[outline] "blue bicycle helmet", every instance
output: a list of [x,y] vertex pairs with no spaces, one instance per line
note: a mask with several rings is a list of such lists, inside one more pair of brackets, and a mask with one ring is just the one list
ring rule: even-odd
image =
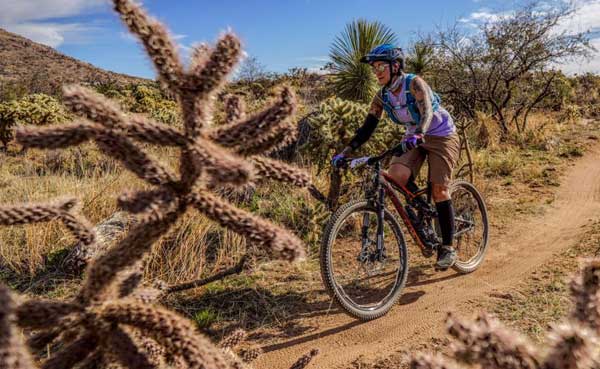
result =
[[400,64],[400,69],[404,69],[404,54],[401,48],[399,48],[391,44],[381,44],[372,49],[369,53],[361,58],[359,62],[366,63],[371,63],[377,61],[385,61],[390,63],[397,62]]

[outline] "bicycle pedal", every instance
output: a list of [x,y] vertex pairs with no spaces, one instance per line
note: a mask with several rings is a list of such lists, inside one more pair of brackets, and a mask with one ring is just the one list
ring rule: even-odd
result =
[[448,270],[450,268],[448,267],[443,268],[436,265],[434,265],[434,270],[437,272],[443,272]]
[[434,255],[434,251],[432,250],[427,249],[423,250],[423,248],[421,251],[423,256],[427,258],[432,257]]

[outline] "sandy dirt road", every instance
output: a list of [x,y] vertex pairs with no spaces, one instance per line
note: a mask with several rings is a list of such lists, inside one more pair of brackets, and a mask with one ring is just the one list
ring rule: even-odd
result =
[[452,271],[428,275],[409,282],[399,303],[386,316],[374,321],[362,323],[340,313],[321,315],[307,319],[306,324],[319,328],[307,334],[273,342],[263,346],[265,352],[254,365],[258,368],[288,368],[298,357],[316,347],[322,351],[319,357],[311,364],[311,368],[344,368],[361,356],[365,360],[383,358],[403,348],[427,342],[432,338],[444,336],[444,319],[448,310],[468,315],[473,307],[469,302],[515,285],[554,254],[572,245],[584,225],[592,219],[600,219],[600,145],[596,145],[566,171],[554,201],[543,215],[513,226],[513,230],[508,234],[501,236],[491,233],[489,252],[481,269],[469,275],[459,275]]

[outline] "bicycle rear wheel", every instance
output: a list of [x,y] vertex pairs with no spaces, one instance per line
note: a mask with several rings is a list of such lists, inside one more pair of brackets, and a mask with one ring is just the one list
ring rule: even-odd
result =
[[454,244],[457,250],[458,254],[457,260],[453,267],[457,271],[463,273],[469,273],[475,271],[481,264],[487,251],[489,230],[487,212],[485,204],[481,195],[471,183],[460,180],[452,183],[450,189],[452,201],[455,211],[455,235]]
[[377,210],[365,200],[355,200],[339,208],[331,217],[324,232],[320,253],[321,274],[324,284],[332,296],[345,312],[354,317],[363,320],[375,319],[387,313],[398,299],[405,284],[408,272],[407,250],[401,229],[395,217],[385,209],[384,219],[384,255],[379,259],[376,246],[377,238]]

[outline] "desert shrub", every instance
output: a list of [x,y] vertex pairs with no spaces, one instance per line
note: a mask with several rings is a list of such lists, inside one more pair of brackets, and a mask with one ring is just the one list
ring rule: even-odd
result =
[[176,124],[181,123],[181,114],[177,102],[170,98],[167,93],[160,89],[158,85],[148,84],[138,84],[125,87],[120,87],[113,83],[107,83],[95,87],[95,90],[107,97],[117,100],[124,109],[132,112],[145,114],[157,121],[168,124]]
[[515,172],[522,166],[523,162],[520,151],[512,147],[507,146],[500,150],[481,150],[475,153],[475,159],[476,167],[480,169],[485,177],[504,177],[512,175]]
[[559,121],[566,123],[574,123],[581,119],[582,115],[582,111],[583,109],[579,106],[572,104],[568,104],[563,107],[560,112]]
[[40,94],[32,94],[24,97],[18,100],[13,100],[0,103],[0,140],[6,149],[8,142],[12,141],[14,127],[20,124],[43,125],[58,123],[65,121],[68,117],[59,101],[51,96]]
[[575,77],[571,81],[573,85],[574,92],[570,101],[572,104],[580,107],[583,116],[594,118],[600,117],[600,76],[589,73]]

